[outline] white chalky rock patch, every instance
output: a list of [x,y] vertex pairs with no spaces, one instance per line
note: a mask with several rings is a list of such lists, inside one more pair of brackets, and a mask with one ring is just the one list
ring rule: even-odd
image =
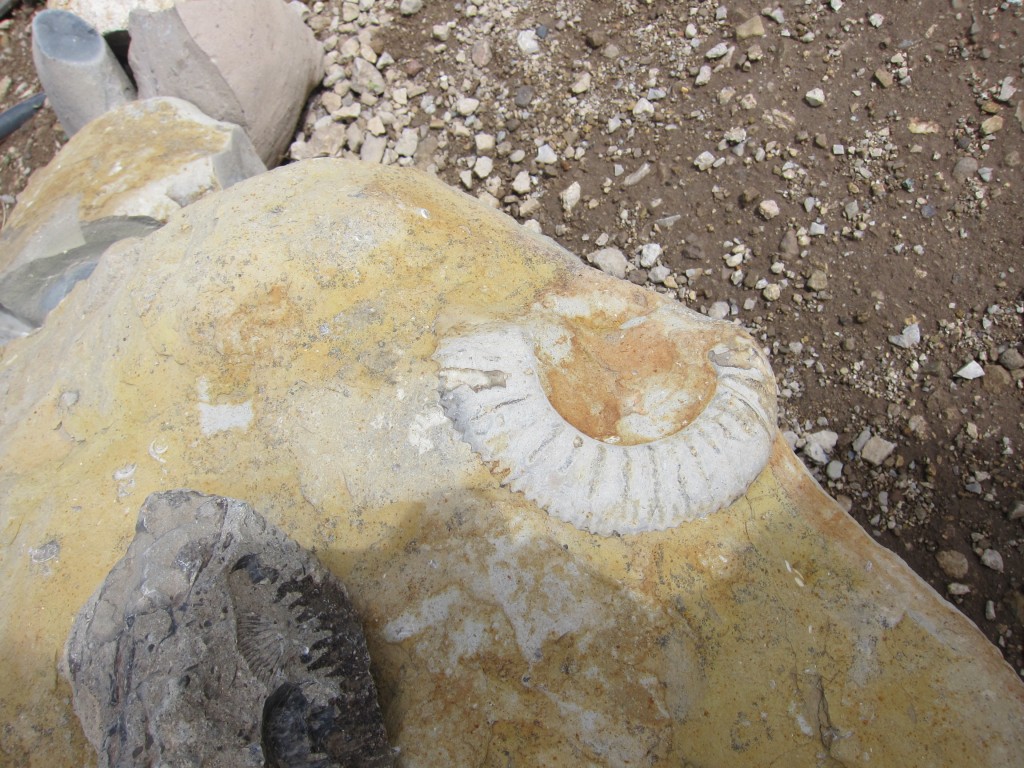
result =
[[201,431],[203,435],[208,437],[220,432],[234,429],[247,430],[251,424],[253,419],[252,400],[237,404],[221,404],[213,405],[209,404],[208,383],[205,378],[201,378],[197,385],[199,400],[198,406]]

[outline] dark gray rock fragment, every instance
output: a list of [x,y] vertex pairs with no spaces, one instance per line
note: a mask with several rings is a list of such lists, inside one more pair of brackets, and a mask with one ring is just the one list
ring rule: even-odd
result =
[[135,537],[127,552],[76,618],[67,645],[64,671],[72,685],[75,710],[98,753],[100,766],[158,765],[307,767],[350,766],[394,766],[395,754],[387,741],[361,626],[343,585],[313,557],[243,502],[184,490],[151,495],[140,510]]

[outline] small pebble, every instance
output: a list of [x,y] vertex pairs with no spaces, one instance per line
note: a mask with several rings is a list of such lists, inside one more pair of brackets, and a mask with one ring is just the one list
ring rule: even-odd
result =
[[639,258],[640,265],[645,268],[649,268],[655,265],[662,252],[662,245],[655,243],[649,243],[642,246]]
[[988,568],[997,572],[1002,573],[1004,569],[1004,564],[1003,559],[998,551],[991,549],[985,549],[981,556],[981,562]]
[[491,174],[494,164],[492,158],[486,156],[478,157],[473,167],[473,171],[476,176],[481,179],[485,179]]
[[606,273],[624,280],[628,266],[628,261],[622,252],[618,248],[610,247],[595,251],[587,255],[587,260]]
[[1009,371],[1015,371],[1024,368],[1024,356],[1014,347],[1009,347],[998,358],[999,364]]
[[622,182],[623,186],[629,187],[637,184],[649,175],[652,166],[649,163],[645,162],[635,171],[624,178]]
[[456,103],[456,110],[460,116],[468,116],[475,113],[480,104],[478,99],[467,97],[461,97]]
[[540,52],[540,47],[537,34],[534,30],[523,30],[518,33],[517,38],[517,44],[521,52],[528,55],[533,55]]
[[705,171],[712,167],[716,159],[712,153],[708,151],[704,151],[697,156],[694,161],[694,165],[701,171]]
[[766,220],[770,220],[779,215],[780,209],[777,202],[769,199],[770,200],[762,200],[758,205],[758,212],[760,216]]
[[984,376],[985,374],[984,368],[976,361],[972,360],[957,371],[954,375],[959,378],[967,380],[973,380]]
[[730,306],[728,302],[722,301],[717,301],[712,304],[707,313],[708,317],[717,320],[723,320],[729,316],[730,312]]
[[515,107],[526,108],[530,106],[534,98],[535,92],[531,86],[523,85],[516,89],[514,100]]
[[529,193],[531,189],[531,182],[530,175],[525,171],[520,171],[513,180],[512,185],[513,191],[520,195],[524,195]]
[[869,438],[860,451],[861,458],[870,463],[876,466],[880,466],[893,452],[896,448],[895,444],[878,436],[874,435]]
[[996,133],[1002,130],[1004,126],[1004,118],[1000,115],[994,115],[982,121],[981,128],[982,135],[990,135]]
[[571,92],[578,95],[584,93],[590,89],[591,85],[591,76],[589,72],[585,72],[578,77],[571,86]]
[[538,150],[536,158],[536,162],[543,164],[552,164],[556,163],[558,159],[557,155],[551,146],[545,143]]
[[561,192],[559,196],[563,210],[567,214],[572,212],[573,208],[577,205],[581,197],[581,187],[579,182],[574,181],[571,185]]
[[942,550],[936,553],[935,558],[940,569],[949,577],[953,579],[962,579],[966,577],[969,571],[969,562],[966,556],[960,552],[955,550]]
[[714,46],[705,53],[705,57],[710,60],[716,60],[724,57],[729,52],[729,48],[728,44],[721,42]]
[[632,110],[634,117],[640,118],[653,116],[655,111],[654,105],[646,98],[641,97],[637,101]]
[[649,272],[649,278],[652,282],[660,284],[666,282],[666,279],[670,276],[671,271],[668,267],[661,265],[652,268]]
[[821,107],[825,102],[825,96],[824,91],[820,88],[815,88],[808,91],[805,95],[805,100],[808,105],[812,107]]
[[818,292],[826,290],[828,286],[828,281],[826,272],[819,269],[817,270],[813,270],[807,281],[807,287],[812,290]]

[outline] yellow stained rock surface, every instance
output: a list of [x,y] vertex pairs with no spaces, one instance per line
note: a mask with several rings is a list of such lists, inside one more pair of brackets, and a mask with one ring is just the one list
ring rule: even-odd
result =
[[[765,469],[738,501],[709,518],[659,532],[601,538],[560,522],[503,485],[457,435],[438,404],[437,341],[461,325],[526,318],[546,295],[593,291],[647,309],[663,300],[626,283],[590,273],[556,245],[420,173],[328,160],[290,165],[200,200],[141,243],[112,250],[37,332],[0,352],[0,648],[6,663],[0,682],[0,764],[74,766],[94,763],[70,705],[70,690],[56,669],[73,617],[128,546],[139,506],[150,492],[182,487],[244,499],[317,555],[346,583],[364,622],[389,732],[405,766],[768,766],[841,765],[1018,766],[1024,750],[1024,686],[982,635],[894,556],[874,543],[815,483],[780,438]],[[661,371],[653,360],[637,345],[638,370]],[[734,334],[730,326],[707,326],[707,334]]]
[[172,97],[130,102],[95,119],[73,136],[46,168],[34,174],[5,227],[5,239],[0,254],[0,272],[18,266],[31,252],[31,241],[55,241],[51,253],[81,245],[77,222],[91,222],[111,216],[146,216],[163,221],[174,212],[203,195],[265,170],[248,137],[239,126],[213,120],[185,101]]

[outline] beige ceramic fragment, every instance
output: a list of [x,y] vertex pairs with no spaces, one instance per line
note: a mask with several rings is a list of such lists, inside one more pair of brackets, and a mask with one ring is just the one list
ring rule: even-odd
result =
[[[285,167],[198,201],[139,244],[109,254],[33,336],[10,343],[0,357],[0,648],[9,663],[0,679],[0,763],[76,767],[91,759],[55,666],[73,618],[131,541],[138,508],[151,491],[183,487],[245,499],[342,577],[364,622],[383,710],[403,766],[1019,766],[1024,747],[1024,685],[977,629],[891,554],[876,544],[816,485],[780,436],[764,444],[770,378],[751,340],[728,325],[700,320],[658,295],[589,270],[557,246],[424,174],[324,159]],[[709,475],[735,472],[735,452],[754,448],[765,465],[739,496],[707,486],[726,506],[693,521],[665,520],[639,533],[599,535],[542,507],[551,500],[512,485],[501,455],[486,455],[457,420],[475,398],[445,402],[460,387],[495,388],[507,371],[454,352],[464,340],[493,341],[497,361],[537,359],[530,399],[562,416],[577,436],[615,447],[655,451],[706,418],[731,364],[742,359],[759,387],[739,425],[760,425],[721,456],[698,458]]]

